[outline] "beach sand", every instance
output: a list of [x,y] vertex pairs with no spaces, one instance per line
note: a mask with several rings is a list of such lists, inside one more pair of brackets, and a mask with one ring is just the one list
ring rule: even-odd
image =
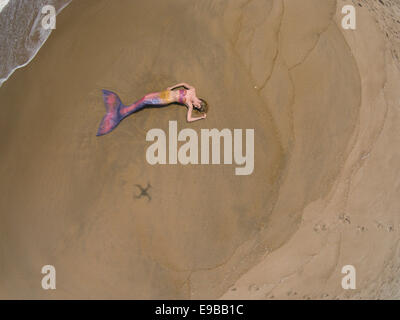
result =
[[[135,2],[127,0],[73,1],[57,18],[57,28],[28,67],[16,71],[0,89],[2,112],[0,121],[0,298],[69,299],[77,298],[146,299],[197,299],[202,298],[251,299],[398,298],[400,265],[398,252],[400,199],[399,83],[399,70],[392,39],[386,35],[376,12],[366,5],[357,6],[357,30],[345,30],[341,28],[342,6],[353,2],[338,0],[242,0],[189,2],[181,0]],[[145,157],[147,146],[146,133],[154,127],[168,132],[168,120],[177,120],[179,128],[255,129],[255,169],[251,176],[235,176],[234,165],[149,165]],[[187,124],[185,107],[175,105],[159,109],[146,109],[127,118],[110,134],[96,138],[97,127],[105,112],[100,89],[116,91],[126,105],[150,92],[159,91],[182,80],[194,85],[198,94],[211,105],[207,120]],[[56,266],[57,290],[42,290],[41,267],[48,264]],[[349,264],[357,269],[357,290],[345,290],[341,287],[342,267]],[[148,183],[151,200],[136,197]]]

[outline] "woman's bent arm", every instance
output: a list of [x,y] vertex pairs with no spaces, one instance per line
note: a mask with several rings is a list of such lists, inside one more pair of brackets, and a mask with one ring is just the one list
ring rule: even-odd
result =
[[195,88],[186,83],[179,83],[171,87],[168,87],[167,90],[172,90],[178,87],[181,87],[182,86],[188,89],[192,89]]
[[187,121],[189,122],[193,122],[199,120],[204,119],[206,118],[206,114],[201,115],[203,116],[197,117],[192,117],[193,106],[190,102],[188,105],[187,117]]

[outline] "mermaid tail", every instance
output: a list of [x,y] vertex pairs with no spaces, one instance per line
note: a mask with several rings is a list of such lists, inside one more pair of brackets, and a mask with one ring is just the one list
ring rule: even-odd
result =
[[102,90],[103,94],[103,98],[106,110],[106,114],[103,118],[98,129],[97,136],[101,136],[110,132],[119,124],[122,119],[135,112],[143,108],[147,105],[163,105],[168,104],[174,102],[173,96],[170,91],[165,91],[158,93],[152,93],[145,96],[141,99],[129,106],[125,106],[121,101],[117,94],[111,91],[106,90]]
[[124,106],[121,101],[117,94],[107,90],[103,90],[103,98],[106,110],[106,113],[101,122],[96,136],[100,136],[110,132],[116,127],[123,118],[120,114],[120,109]]

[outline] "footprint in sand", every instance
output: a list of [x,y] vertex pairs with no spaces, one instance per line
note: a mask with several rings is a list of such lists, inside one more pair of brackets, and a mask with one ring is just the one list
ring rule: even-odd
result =
[[251,284],[250,286],[249,284],[248,291],[254,291],[252,292],[256,291],[259,291],[259,287],[254,284]]
[[388,232],[393,232],[395,229],[393,224],[389,223],[390,224],[385,224],[375,220],[375,223],[378,229],[383,229]]
[[357,232],[361,232],[360,233],[364,232],[368,230],[365,226],[357,226]]
[[322,231],[327,231],[327,228],[325,224],[316,224],[313,229],[314,231],[318,233]]
[[339,220],[343,222],[344,223],[351,224],[350,217],[346,215],[343,213],[339,216]]
[[295,296],[298,294],[296,293],[298,292],[294,291],[291,290],[287,292],[287,296]]

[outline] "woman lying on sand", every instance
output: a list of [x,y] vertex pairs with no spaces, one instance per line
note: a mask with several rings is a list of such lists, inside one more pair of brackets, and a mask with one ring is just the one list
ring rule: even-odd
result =
[[[147,106],[160,106],[177,103],[187,106],[187,121],[190,122],[206,118],[207,106],[206,100],[197,98],[195,88],[185,83],[180,83],[172,87],[167,88],[165,91],[147,94],[141,99],[129,106],[125,106],[121,101],[117,94],[107,90],[103,90],[103,97],[106,109],[106,114],[103,118],[98,129],[97,136],[103,135],[110,132],[119,124],[121,120],[129,115],[142,109]],[[193,107],[204,113],[201,117],[192,117]],[[174,89],[178,88],[183,87],[184,89],[174,91]]]

